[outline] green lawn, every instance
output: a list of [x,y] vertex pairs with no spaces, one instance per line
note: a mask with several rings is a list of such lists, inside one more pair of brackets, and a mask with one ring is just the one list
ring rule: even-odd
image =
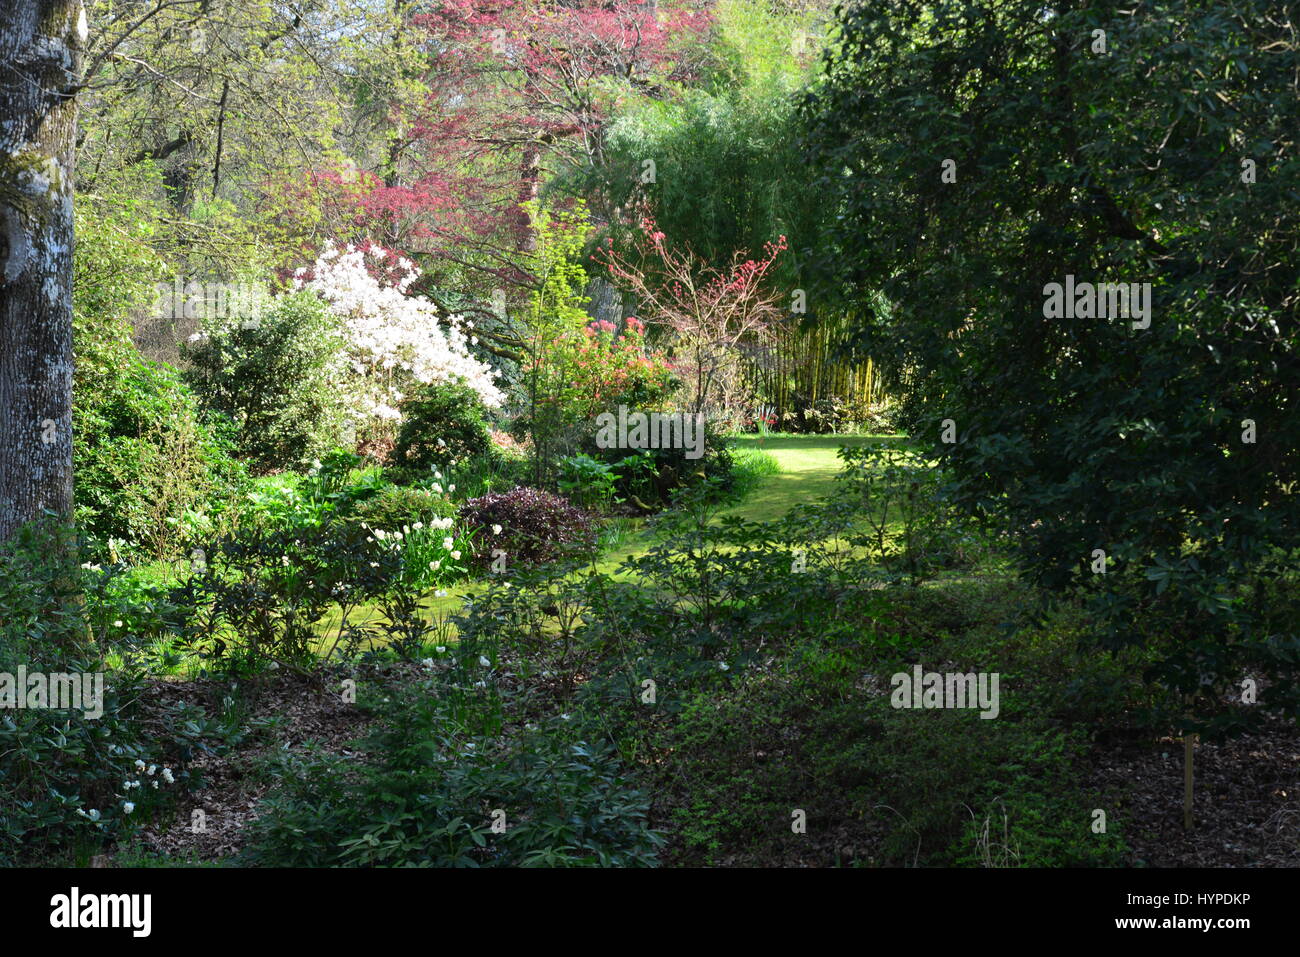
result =
[[776,459],[781,469],[778,474],[764,476],[757,488],[742,501],[724,511],[723,515],[738,515],[752,521],[768,521],[781,518],[793,504],[813,502],[829,493],[840,467],[837,451],[843,445],[855,447],[895,437],[883,435],[747,435],[734,438],[735,447],[760,449]]

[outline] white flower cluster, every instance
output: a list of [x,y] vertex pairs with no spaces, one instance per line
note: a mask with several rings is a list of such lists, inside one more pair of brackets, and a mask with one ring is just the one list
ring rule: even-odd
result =
[[[365,250],[351,246],[337,247],[331,243],[326,246],[309,272],[299,269],[295,275],[294,288],[312,290],[322,297],[341,318],[348,351],[348,365],[364,380],[359,413],[385,420],[399,420],[402,384],[412,382],[423,384],[461,379],[477,393],[487,407],[499,407],[504,397],[493,381],[495,374],[490,367],[469,355],[467,329],[473,324],[454,314],[441,321],[436,306],[426,298],[407,294],[420,272],[410,261],[378,250]],[[376,266],[401,269],[403,277],[392,284],[375,279],[368,267],[368,261]]]
[[[159,790],[160,782],[168,785],[175,784],[175,776],[169,767],[163,766],[159,775],[159,764],[148,764],[140,758],[134,761],[135,771],[143,773],[146,778],[152,778],[148,782],[154,790]],[[94,807],[88,810],[78,806],[76,813],[94,823],[99,823],[102,816],[100,811]],[[134,780],[127,778],[123,783],[122,789],[125,796],[133,789],[142,789],[142,781],[138,778]],[[131,815],[137,806],[133,801],[123,800],[122,811],[124,815]]]
[[[427,526],[424,522],[417,521],[414,525],[403,525],[401,530],[387,531],[383,529],[372,529],[367,525],[363,523],[362,528],[370,532],[368,540],[374,542],[387,542],[397,546],[405,539],[416,533],[422,532],[427,528],[432,531],[443,531],[451,529],[454,521],[451,517],[431,519]],[[444,540],[444,549],[451,549],[455,540],[448,536]]]

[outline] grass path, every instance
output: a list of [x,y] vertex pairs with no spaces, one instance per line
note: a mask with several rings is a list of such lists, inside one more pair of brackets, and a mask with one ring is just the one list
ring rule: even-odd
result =
[[863,435],[748,435],[735,438],[735,447],[760,449],[775,458],[781,468],[779,473],[762,477],[756,489],[742,501],[723,511],[723,515],[738,515],[752,521],[767,521],[781,518],[793,504],[813,502],[829,493],[841,464],[837,454],[839,447],[846,445],[855,447],[879,441],[887,436]]
[[[792,505],[816,501],[830,491],[841,464],[837,452],[842,445],[858,446],[878,441],[889,436],[867,435],[746,435],[732,437],[733,449],[758,449],[771,456],[780,467],[778,472],[758,476],[754,487],[738,502],[720,510],[715,521],[728,516],[739,516],[750,521],[763,522],[780,519]],[[616,547],[608,550],[596,564],[597,571],[616,576],[617,567],[629,556],[638,557],[646,552],[653,542],[652,534],[643,530]]]

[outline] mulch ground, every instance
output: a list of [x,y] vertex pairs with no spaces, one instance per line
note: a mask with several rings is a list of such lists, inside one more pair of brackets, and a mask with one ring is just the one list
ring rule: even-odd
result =
[[1183,810],[1184,776],[1182,738],[1114,745],[1097,750],[1088,785],[1114,802],[1121,818],[1125,840],[1133,850],[1134,865],[1156,867],[1300,867],[1300,731],[1294,723],[1271,718],[1260,733],[1220,743],[1198,743],[1194,750],[1194,828],[1184,829]]
[[[346,756],[353,754],[348,744],[365,735],[374,718],[343,701],[336,682],[284,671],[247,698],[251,706],[246,721],[252,725],[270,722],[254,734],[250,743],[222,754],[200,753],[188,767],[203,778],[204,786],[181,799],[175,820],[165,825],[153,824],[141,830],[139,840],[146,850],[172,858],[212,862],[232,857],[242,849],[246,825],[256,816],[256,806],[272,785],[254,772],[263,759],[282,749],[301,749],[308,745],[330,753]],[[197,681],[180,682],[156,681],[152,686],[151,706],[160,712],[179,700],[202,705],[210,715],[219,713],[221,698],[230,693],[229,682]],[[195,830],[191,825],[194,810],[203,811],[205,830]]]

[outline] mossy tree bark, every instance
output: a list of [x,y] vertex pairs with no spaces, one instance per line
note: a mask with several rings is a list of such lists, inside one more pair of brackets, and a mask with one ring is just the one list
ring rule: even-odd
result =
[[72,287],[74,151],[77,111],[75,94],[87,31],[83,0],[6,0],[0,7],[0,542],[8,538],[19,526],[52,514],[67,521],[72,514]]

